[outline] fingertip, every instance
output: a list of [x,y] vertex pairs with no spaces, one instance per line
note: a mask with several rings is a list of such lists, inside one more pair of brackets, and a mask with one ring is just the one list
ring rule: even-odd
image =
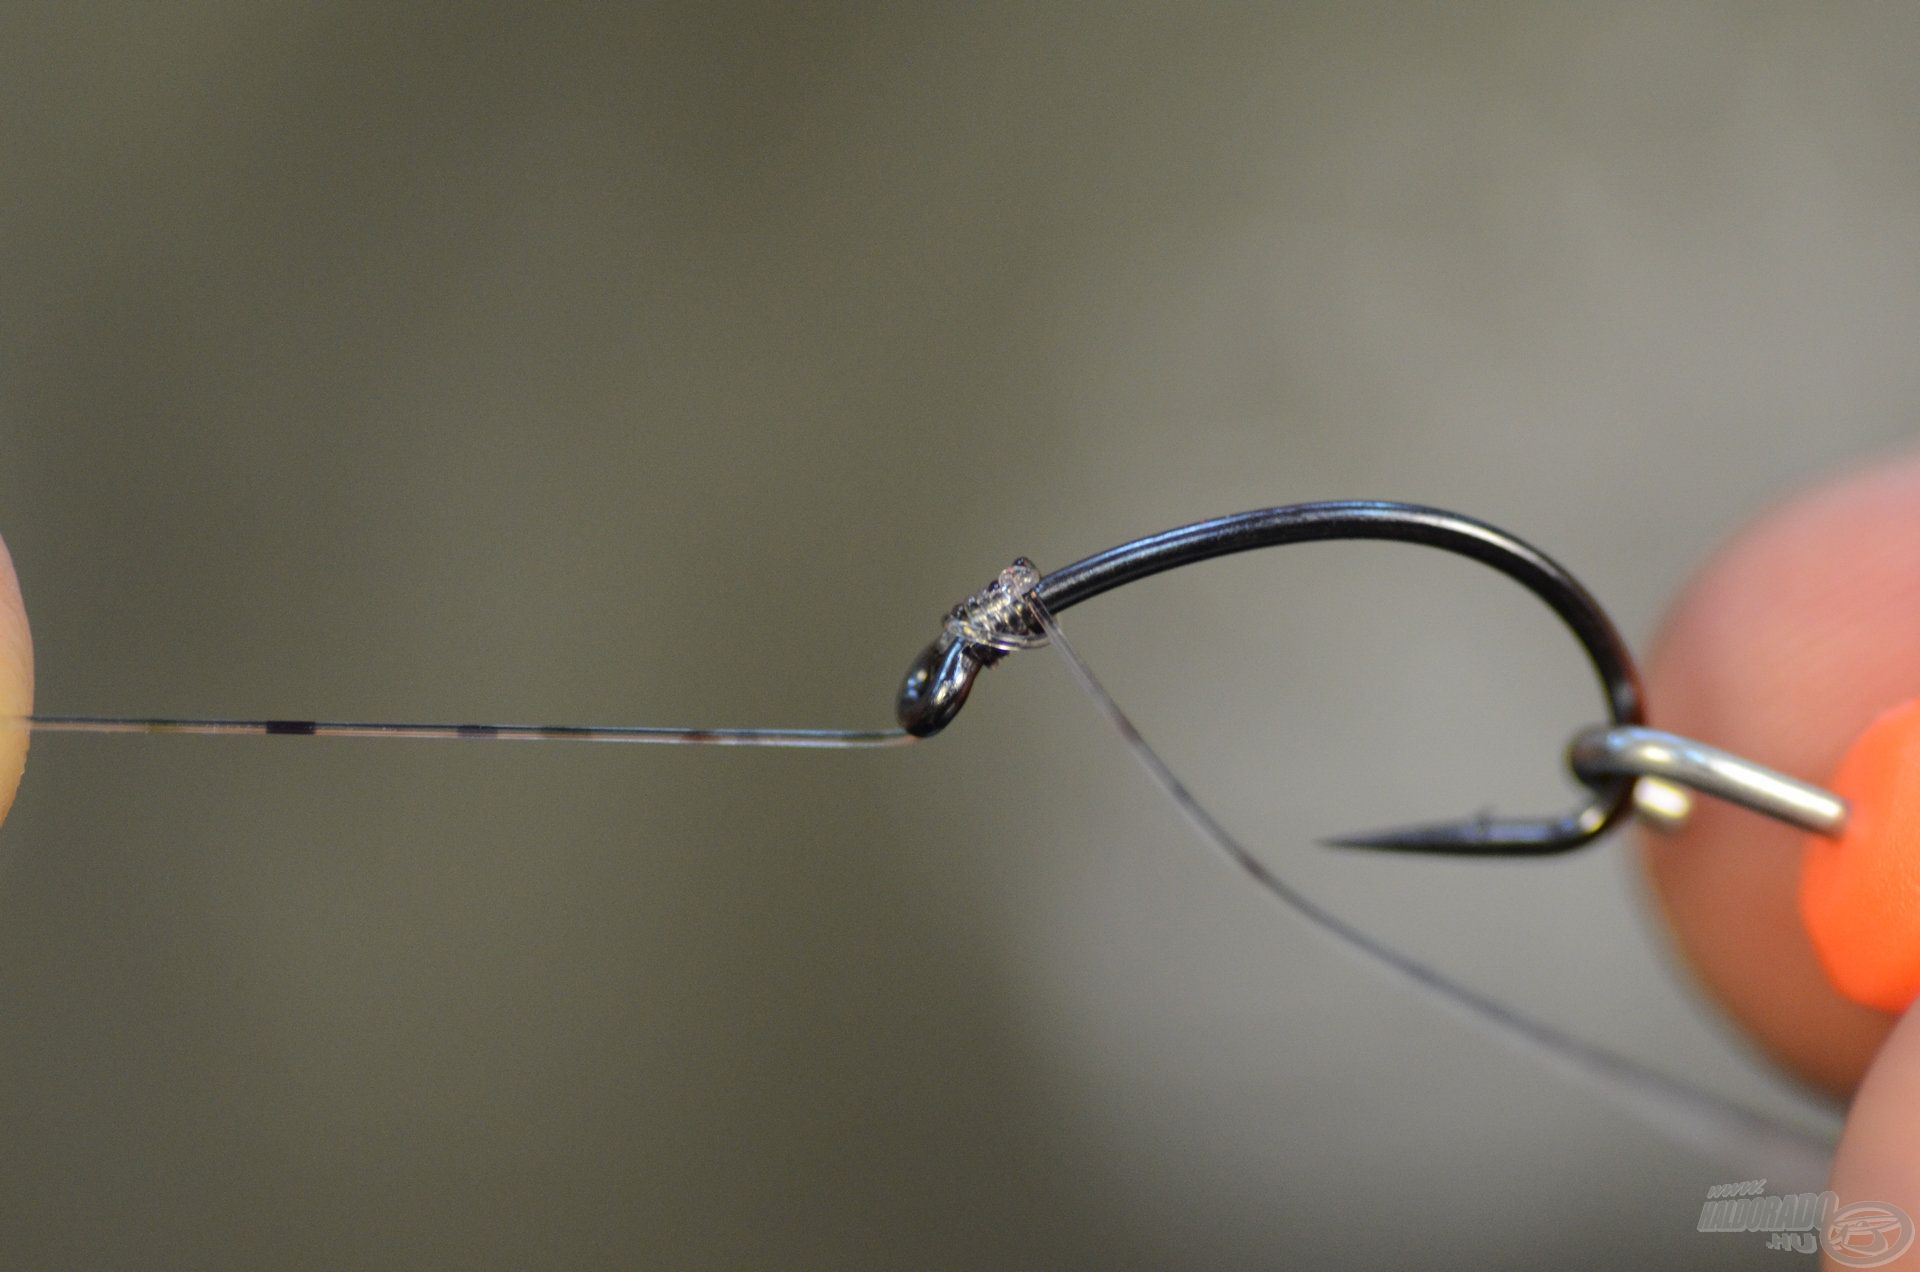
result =
[[1920,1219],[1920,1007],[1901,1017],[1872,1063],[1852,1104],[1835,1160],[1830,1186],[1841,1208],[1867,1202],[1897,1207],[1910,1217]]
[[[0,719],[30,715],[33,701],[33,659],[29,627],[14,568],[4,542],[0,540]],[[10,810],[24,770],[30,735],[24,727],[0,725],[0,822],[4,822]]]
[[[1715,556],[1678,601],[1648,663],[1648,690],[1654,724],[1728,748],[1787,773],[1824,783],[1853,739],[1882,711],[1920,691],[1920,456],[1828,482],[1769,512]],[[1839,996],[1823,974],[1799,917],[1800,833],[1704,799],[1684,832],[1648,835],[1642,856],[1678,948],[1703,985],[1769,1055],[1805,1081],[1838,1094],[1855,1087],[1892,1026],[1892,1018]]]

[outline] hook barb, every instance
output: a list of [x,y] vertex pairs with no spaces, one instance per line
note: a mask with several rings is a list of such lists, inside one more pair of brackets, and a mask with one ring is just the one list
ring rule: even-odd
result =
[[1591,841],[1613,824],[1603,813],[1591,807],[1562,819],[1497,819],[1489,815],[1459,820],[1339,835],[1321,839],[1322,844],[1330,847],[1459,855],[1544,855],[1566,851]]

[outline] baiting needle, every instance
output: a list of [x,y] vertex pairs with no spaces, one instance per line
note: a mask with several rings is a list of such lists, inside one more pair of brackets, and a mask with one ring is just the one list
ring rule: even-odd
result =
[[685,728],[658,726],[604,726],[390,722],[357,722],[277,719],[259,720],[36,715],[15,720],[36,732],[57,733],[368,738],[404,738],[450,740],[557,741],[670,745],[695,745],[829,749],[892,747],[918,740],[904,729],[847,730],[760,728]]

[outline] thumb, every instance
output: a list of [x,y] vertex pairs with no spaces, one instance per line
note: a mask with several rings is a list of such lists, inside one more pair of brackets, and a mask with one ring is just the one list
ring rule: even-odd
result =
[[[0,540],[0,719],[31,714],[33,690],[33,660],[28,624],[13,565],[4,543]],[[0,823],[5,821],[23,772],[30,737],[26,728],[0,725]]]

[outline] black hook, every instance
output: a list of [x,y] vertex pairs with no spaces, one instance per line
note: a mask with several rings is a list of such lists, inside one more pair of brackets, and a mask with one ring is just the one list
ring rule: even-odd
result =
[[[1548,605],[1580,641],[1601,683],[1612,725],[1637,725],[1645,722],[1638,676],[1626,646],[1599,604],[1573,576],[1544,553],[1503,530],[1460,514],[1418,505],[1380,501],[1345,501],[1298,504],[1241,513],[1181,527],[1106,550],[1043,577],[1032,594],[1055,614],[1125,584],[1180,566],[1252,549],[1322,540],[1386,540],[1422,544],[1478,560],[1515,580]],[[1598,775],[1587,779],[1593,795],[1585,805],[1560,817],[1528,819],[1481,818],[1340,837],[1327,842],[1340,846],[1472,854],[1545,854],[1586,845],[1614,825],[1630,807],[1634,779],[1625,775]],[[1004,656],[1005,650],[968,640],[949,631],[920,654],[909,670],[896,701],[900,724],[915,736],[928,737],[945,727],[961,709],[979,672]]]

